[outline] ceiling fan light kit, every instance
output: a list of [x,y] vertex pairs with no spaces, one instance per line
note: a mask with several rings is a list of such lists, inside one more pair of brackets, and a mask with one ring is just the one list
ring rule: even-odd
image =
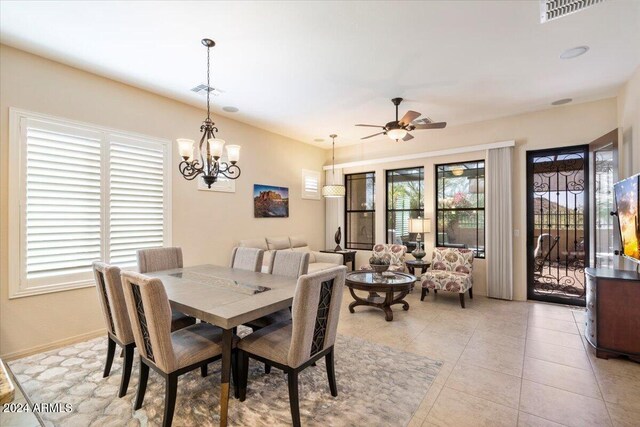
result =
[[422,113],[409,110],[400,120],[398,110],[403,98],[394,98],[391,100],[395,107],[396,112],[395,121],[388,122],[384,127],[379,125],[359,124],[355,126],[364,127],[370,127],[381,128],[383,131],[361,138],[362,139],[368,139],[380,135],[386,135],[391,139],[397,142],[401,140],[408,141],[414,138],[409,132],[418,129],[440,129],[446,127],[446,122],[433,123],[429,118],[422,118],[419,122],[415,121]]

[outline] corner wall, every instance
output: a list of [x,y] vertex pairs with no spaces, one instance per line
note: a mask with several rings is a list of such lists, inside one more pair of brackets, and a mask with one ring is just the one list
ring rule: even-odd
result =
[[[171,140],[181,137],[199,138],[199,126],[207,113],[203,110],[0,44],[0,254],[0,356],[14,355],[101,333],[104,328],[95,289],[88,288],[8,300],[7,254],[8,200],[9,106]],[[185,181],[177,170],[177,147],[174,154],[172,199],[173,207],[172,226],[173,244],[183,248],[185,265],[209,263],[227,265],[232,247],[240,240],[253,237],[301,234],[306,235],[312,248],[319,249],[324,246],[324,200],[301,199],[301,169],[321,171],[325,160],[324,150],[214,114],[222,138],[242,146],[241,159],[242,176],[236,182],[236,193],[198,191],[196,181]],[[268,184],[290,187],[290,217],[286,219],[254,219],[253,214],[253,184]]]

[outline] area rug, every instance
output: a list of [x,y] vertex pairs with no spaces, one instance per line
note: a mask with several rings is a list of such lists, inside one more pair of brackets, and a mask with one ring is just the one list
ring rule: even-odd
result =
[[[335,363],[338,397],[332,397],[329,390],[324,360],[302,372],[299,377],[301,422],[306,426],[356,426],[407,425],[435,378],[443,363],[424,357],[375,344],[360,338],[338,336],[335,351]],[[122,359],[115,357],[110,377],[102,378],[103,365],[106,353],[106,338],[97,338],[67,347],[13,361],[8,364],[32,404],[53,403],[70,404],[70,412],[48,412],[40,413],[47,426],[158,426],[162,424],[164,395],[164,380],[151,369],[143,407],[137,411],[132,410],[137,385],[138,361],[134,365],[133,372],[127,395],[120,399],[116,397],[119,386]],[[233,426],[275,426],[291,424],[290,411],[286,378],[283,372],[274,368],[269,375],[264,374],[263,365],[251,360],[246,402],[231,399],[229,406],[229,424]],[[219,424],[220,362],[209,365],[209,377],[202,378],[198,369],[179,378],[174,426],[214,426]]]

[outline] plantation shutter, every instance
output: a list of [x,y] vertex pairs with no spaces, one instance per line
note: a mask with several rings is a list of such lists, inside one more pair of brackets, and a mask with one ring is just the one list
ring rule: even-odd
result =
[[320,172],[307,170],[302,169],[302,198],[311,199],[320,199]]
[[164,177],[165,161],[163,144],[155,144],[119,138],[110,142],[109,184],[110,188],[109,215],[109,262],[119,266],[136,266],[136,249],[162,247],[165,239],[164,209],[165,205],[164,195],[165,187]]
[[22,133],[26,135],[25,176],[26,189],[23,201],[23,219],[25,227],[23,269],[27,282],[38,282],[39,278],[68,275],[60,280],[73,281],[89,277],[92,261],[101,259],[101,133],[25,119],[21,123]]

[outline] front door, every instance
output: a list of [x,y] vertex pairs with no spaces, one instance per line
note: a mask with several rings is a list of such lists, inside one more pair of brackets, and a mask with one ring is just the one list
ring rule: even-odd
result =
[[527,152],[527,243],[528,265],[528,299],[585,306],[585,280],[584,269],[589,260],[590,241],[589,235],[589,145],[576,146]]

